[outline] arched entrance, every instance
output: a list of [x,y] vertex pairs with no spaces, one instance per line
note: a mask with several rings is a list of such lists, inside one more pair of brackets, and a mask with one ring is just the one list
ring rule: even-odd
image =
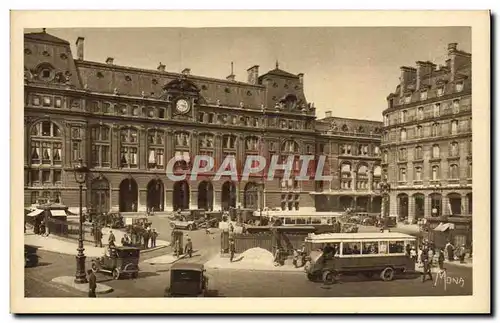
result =
[[253,182],[250,182],[246,184],[244,191],[244,208],[257,209],[259,209],[258,200],[258,188],[257,184]]
[[109,201],[110,203],[110,188],[108,180],[102,177],[94,179],[91,184],[91,206],[94,211],[99,214],[100,213],[109,212],[110,208]]
[[147,209],[153,212],[158,211],[164,211],[164,187],[163,182],[159,179],[153,179],[148,183],[147,188]]
[[356,200],[356,210],[359,212],[368,212],[369,206],[369,197],[365,196],[358,196]]
[[371,210],[370,212],[376,213],[380,213],[381,211],[382,201],[382,197],[378,196],[374,196],[372,200]]
[[423,194],[419,193],[413,195],[414,200],[415,210],[414,219],[420,219],[424,217],[425,213],[425,197]]
[[189,209],[190,199],[190,193],[189,184],[185,181],[179,181],[174,184],[173,191],[173,209],[176,210],[182,209],[181,210]]
[[138,187],[136,181],[132,178],[127,178],[122,181],[119,188],[119,212],[137,212],[138,192]]
[[352,208],[353,206],[353,198],[350,196],[340,196],[339,199],[339,204],[341,208],[341,209],[345,211],[348,208]]
[[461,195],[457,193],[451,193],[447,195],[448,199],[448,213],[451,215],[461,215],[462,213],[462,202]]
[[468,215],[472,215],[473,207],[473,202],[472,193],[468,193],[467,195],[468,211]]
[[221,202],[222,210],[227,210],[231,207],[235,208],[236,206],[236,187],[234,183],[230,181],[226,181],[222,186],[221,198]]
[[198,187],[198,209],[211,210],[209,211],[213,210],[213,186],[211,182],[207,181],[201,181]]
[[404,219],[408,218],[408,195],[404,193],[402,193],[397,196],[398,200],[398,216],[400,220],[404,220]]
[[442,215],[442,198],[441,194],[437,193],[433,193],[428,197],[430,198],[431,210],[431,216],[434,217],[438,217]]

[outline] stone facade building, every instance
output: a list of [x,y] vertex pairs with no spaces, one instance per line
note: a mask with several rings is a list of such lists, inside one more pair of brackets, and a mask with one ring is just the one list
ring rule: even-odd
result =
[[380,213],[381,197],[379,187],[382,173],[380,164],[381,158],[380,143],[381,145],[382,122],[365,120],[352,119],[333,117],[331,112],[327,112],[325,119],[317,120],[316,127],[319,134],[317,141],[320,147],[325,147],[324,152],[327,156],[327,164],[325,168],[334,180],[327,182],[317,182],[315,195],[317,211],[343,211],[349,208],[364,212]]
[[382,142],[382,161],[383,173],[390,185],[390,214],[414,223],[421,218],[434,218],[469,215],[472,213],[472,147],[471,54],[458,50],[456,42],[448,45],[448,58],[443,66],[437,66],[430,62],[417,61],[415,67],[401,67],[401,75],[399,84],[394,92],[387,97],[388,107],[383,113],[384,122]]
[[[75,207],[79,204],[78,189],[73,170],[81,158],[90,170],[84,189],[84,206],[101,211],[142,212],[151,209],[162,212],[183,208],[217,209],[240,205],[248,208],[313,209],[316,205],[325,210],[338,210],[340,206],[355,205],[357,190],[362,191],[359,202],[366,206],[364,197],[369,195],[381,174],[376,169],[379,162],[380,123],[328,117],[317,121],[314,104],[307,102],[304,93],[304,75],[282,71],[279,66],[261,76],[258,66],[249,67],[247,82],[236,82],[233,72],[224,80],[193,75],[188,67],[177,74],[160,62],[155,70],[122,66],[110,56],[104,63],[84,59],[84,38],[76,39],[76,58],[71,51],[69,42],[44,32],[24,34],[25,123],[25,205],[51,200]],[[292,155],[294,159],[291,179],[283,180],[279,170],[273,180],[264,180],[265,173],[252,174],[248,180],[234,180],[229,177],[213,180],[214,172],[200,174],[196,180],[172,181],[166,177],[167,163],[174,157],[178,158],[173,168],[176,174],[187,173],[196,155],[209,155],[214,158],[216,171],[226,156],[235,156],[240,172],[247,155],[262,155],[269,159],[271,155],[279,155],[281,163]],[[295,180],[301,166],[298,159],[300,154],[329,157],[324,170],[333,169],[334,181],[322,182]],[[322,191],[337,191],[352,198],[325,204],[318,194]],[[343,168],[349,163],[349,172]]]

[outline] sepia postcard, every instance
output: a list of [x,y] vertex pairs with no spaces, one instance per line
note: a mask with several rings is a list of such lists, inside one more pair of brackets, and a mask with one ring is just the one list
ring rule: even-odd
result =
[[11,16],[11,192],[25,198],[11,201],[11,313],[490,313],[490,301],[490,13],[486,11],[169,11],[56,11],[12,11]]

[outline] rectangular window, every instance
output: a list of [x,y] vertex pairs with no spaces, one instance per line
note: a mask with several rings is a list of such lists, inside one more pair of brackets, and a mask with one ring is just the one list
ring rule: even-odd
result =
[[165,119],[165,114],[166,116],[165,109],[163,108],[159,108],[158,112],[159,114],[159,118],[164,119]]
[[72,144],[72,160],[75,161],[79,160],[80,156],[80,142],[78,141],[73,141]]
[[404,241],[392,241],[390,242],[389,243],[389,254],[391,254],[404,253],[405,251]]
[[406,169],[404,168],[400,168],[399,175],[400,175],[399,180],[401,182],[406,182]]
[[441,109],[440,103],[436,103],[433,108],[433,116],[435,117],[439,117],[440,115],[440,107]]
[[110,165],[110,147],[106,145],[102,145],[101,148],[101,166],[104,167],[109,167]]
[[50,170],[42,170],[42,182],[45,184],[50,183]]
[[458,133],[458,122],[457,120],[453,120],[451,124],[451,134],[454,135]]
[[37,191],[33,191],[35,192],[31,192],[31,204],[37,204],[39,197],[39,192]]
[[419,107],[417,110],[417,115],[419,120],[422,120],[424,117],[424,111],[423,107]]
[[95,145],[92,145],[92,151],[91,155],[92,165],[95,166],[99,166],[100,162],[99,157],[99,146]]
[[51,159],[52,151],[50,143],[44,143],[46,142],[42,143],[42,163],[45,164],[49,164],[51,163]]
[[53,177],[54,177],[53,179],[54,183],[61,183],[62,181],[62,171],[60,170],[54,170],[53,173]]
[[444,95],[444,87],[439,87],[437,90],[437,95],[438,97]]
[[439,178],[439,167],[437,166],[433,166],[432,169],[432,177],[431,177],[433,181],[438,180]]
[[40,181],[40,179],[39,170],[31,170],[31,183],[39,183]]
[[61,108],[62,104],[62,102],[61,98],[55,98],[54,105],[57,108]]
[[420,99],[423,100],[427,100],[428,94],[427,96],[427,91],[425,90],[426,91],[421,91],[420,95]]
[[456,85],[456,91],[458,92],[462,92],[464,87],[464,83],[462,82],[458,82]]
[[137,167],[137,148],[130,148],[130,167]]
[[357,255],[361,254],[361,242],[343,242],[343,247],[342,254],[345,255]]
[[378,254],[379,250],[379,244],[376,242],[363,242],[362,254]]
[[416,167],[415,170],[415,181],[421,181],[422,179],[422,169],[420,167]]
[[31,147],[31,163],[34,164],[39,164],[40,162],[40,142],[32,142]]

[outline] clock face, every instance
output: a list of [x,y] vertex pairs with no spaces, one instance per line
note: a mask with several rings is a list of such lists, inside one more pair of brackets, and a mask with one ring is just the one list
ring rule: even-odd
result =
[[189,111],[189,105],[187,101],[183,99],[179,99],[176,104],[176,108],[179,113],[185,113]]

